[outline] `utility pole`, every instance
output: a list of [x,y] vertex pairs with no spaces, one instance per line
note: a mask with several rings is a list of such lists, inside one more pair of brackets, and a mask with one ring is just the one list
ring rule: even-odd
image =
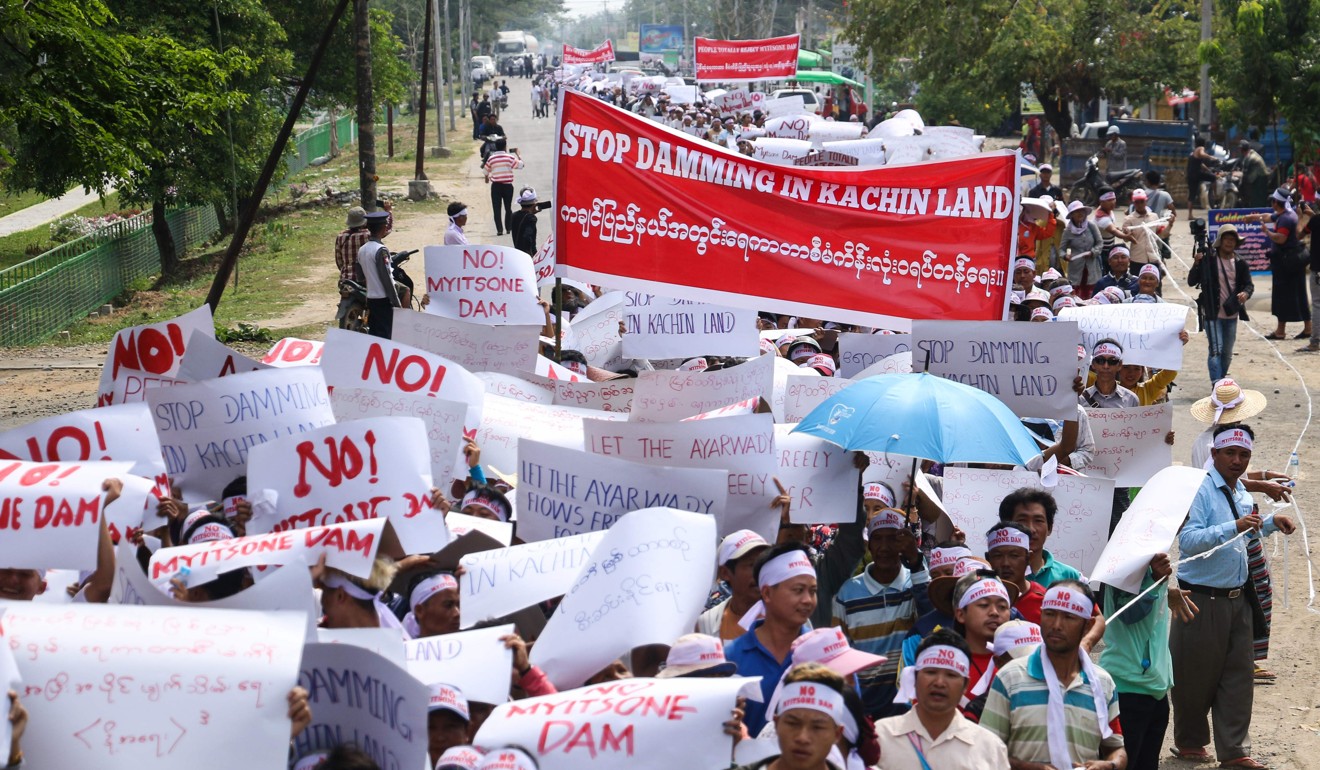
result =
[[451,81],[455,76],[462,77],[457,72],[452,56],[452,42],[449,19],[449,0],[444,0],[444,28],[443,58],[444,66],[450,77],[445,83],[448,103],[449,121],[449,131],[456,130],[455,118],[454,95]]
[[[1208,64],[1202,64],[1200,70],[1199,117],[1200,129],[1207,130],[1212,122],[1212,114],[1211,87]],[[1212,37],[1213,0],[1201,0],[1201,33],[1200,38],[1203,43],[1210,41]]]
[[[427,81],[430,70],[430,59],[433,36],[432,12],[436,0],[427,0],[424,28],[421,74],[422,79],[419,98],[417,136],[414,177],[408,184],[408,196],[410,200],[423,200],[429,197],[431,189],[424,170],[426,121],[428,107],[427,102]],[[439,107],[437,99],[437,111]]]
[[439,0],[428,0],[428,8],[431,15],[428,19],[428,24],[436,30],[435,36],[434,67],[434,86],[437,132],[439,146],[442,157],[447,143],[446,131],[443,118],[444,104],[441,95],[441,87],[445,84],[440,35]]

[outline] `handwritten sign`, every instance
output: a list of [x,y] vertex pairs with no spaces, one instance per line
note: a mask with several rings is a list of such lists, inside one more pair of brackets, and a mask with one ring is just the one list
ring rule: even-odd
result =
[[722,115],[740,111],[751,111],[764,108],[766,101],[766,93],[757,91],[755,92],[740,88],[727,91],[717,97],[712,101]]
[[1129,593],[1138,593],[1149,562],[1157,554],[1167,552],[1178,532],[1206,475],[1205,469],[1171,465],[1159,471],[1146,483],[1123,515],[1090,574],[1092,586],[1102,583],[1114,586]]
[[508,673],[512,671],[512,652],[499,638],[514,633],[514,624],[404,641],[406,668],[413,676],[428,686],[441,683],[457,686],[468,700],[494,705],[506,702],[509,698],[510,680]]
[[282,437],[303,432],[334,423],[326,386],[321,370],[313,366],[287,369],[269,369],[150,391],[147,398],[169,475],[181,486],[184,499],[190,502],[221,500],[223,489],[237,477],[246,475],[248,454],[252,447]]
[[752,142],[753,150],[753,157],[769,162],[784,165],[792,165],[795,160],[807,157],[812,149],[812,144],[808,141],[802,139],[770,137],[758,137]]
[[778,466],[776,476],[784,486],[792,500],[790,508],[790,522],[798,524],[834,523],[854,520],[860,473],[853,464],[852,454],[836,445],[813,436],[791,433],[796,424],[775,425],[775,450]]
[[98,387],[96,406],[103,406],[145,400],[145,393],[150,388],[173,385],[179,379],[177,375],[190,338],[195,331],[215,337],[210,305],[204,305],[172,320],[122,329],[112,339]]
[[575,338],[573,342],[574,348],[583,354],[589,364],[612,371],[623,368],[623,353],[620,327],[624,320],[624,304],[625,296],[623,292],[610,292],[595,299],[572,318],[572,327]]
[[860,139],[828,142],[823,142],[821,146],[823,151],[853,158],[857,161],[856,166],[873,166],[886,165],[887,157],[885,145],[886,140],[879,138]]
[[1140,487],[1159,471],[1172,465],[1172,446],[1165,441],[1172,430],[1173,412],[1168,402],[1145,407],[1110,409],[1086,409],[1095,443],[1092,459],[1089,463],[1075,469],[1084,474],[1112,479],[1118,487]]
[[728,494],[728,473],[722,469],[675,468],[598,456],[526,439],[519,441],[519,482],[517,486],[518,534],[525,541],[543,540],[610,528],[623,514],[644,508],[663,507],[692,511],[722,519]]
[[466,464],[463,458],[463,425],[468,408],[466,404],[418,395],[361,388],[335,388],[331,395],[331,404],[336,420],[342,422],[372,417],[413,417],[421,420],[426,430],[432,478],[439,484],[452,477],[466,477]]
[[477,376],[484,384],[486,393],[525,402],[550,405],[554,403],[556,382],[525,372],[516,376],[508,374],[489,372],[477,372]]
[[571,382],[557,381],[554,401],[556,405],[577,407],[611,412],[626,413],[630,411],[635,389],[634,380],[630,378],[625,378],[601,382]]
[[[1050,491],[1058,505],[1053,530],[1045,545],[1055,558],[1086,573],[1093,569],[1108,537],[1108,527],[1112,510],[1114,482],[1107,479],[1059,474],[1057,486]],[[1038,475],[1032,472],[957,468],[945,467],[943,503],[953,522],[967,534],[967,546],[976,554],[983,554],[985,549],[985,532],[998,521],[998,507],[1001,500],[1016,489],[1023,487],[1043,489]]]
[[1076,395],[1072,388],[1077,368],[1078,327],[1071,323],[1025,324],[1011,321],[989,322],[916,320],[912,324],[913,371],[924,371],[977,388],[995,396],[1020,416],[1065,419],[1075,415]]
[[53,605],[29,602],[5,602],[4,644],[22,652],[15,657],[25,685],[19,692],[30,717],[21,745],[32,767],[94,767],[100,770],[129,770],[210,766],[220,757],[241,767],[283,767],[287,760],[290,726],[286,696],[295,684],[305,628],[304,619],[295,613],[86,604]]
[[1123,362],[1163,369],[1182,370],[1183,346],[1178,334],[1185,328],[1188,307],[1179,303],[1166,302],[1162,303],[1135,303],[1065,308],[1060,311],[1059,320],[1076,322],[1080,329],[1083,343],[1089,352],[1100,339],[1110,338],[1116,340],[1124,350]]
[[[21,692],[22,683],[17,664],[9,644],[0,644],[0,686],[6,693],[11,690]],[[0,720],[0,747],[7,747],[12,745],[12,738],[13,724],[8,718]],[[0,609],[0,623],[3,622],[3,609]]]
[[776,538],[779,526],[778,514],[768,506],[777,494],[772,478],[777,468],[774,450],[774,424],[770,414],[753,414],[709,420],[656,424],[584,421],[586,448],[592,453],[660,466],[725,470],[728,475],[728,496],[725,516],[718,523],[720,536],[739,529],[752,529],[768,539]]
[[118,461],[132,463],[129,473],[153,479],[161,492],[168,490],[168,478],[158,439],[151,425],[149,407],[140,402],[63,413],[0,433],[0,458],[48,462]]
[[537,286],[553,285],[556,260],[556,256],[553,236],[549,236],[533,256],[533,266],[537,280]]
[[466,572],[459,578],[461,626],[467,628],[482,622],[506,616],[524,608],[565,594],[576,576],[604,535],[602,530],[468,554],[460,560]]
[[536,273],[530,256],[514,248],[494,245],[464,245],[460,246],[425,246],[426,290],[431,299],[426,312],[475,323],[542,325],[546,317],[538,302],[536,292]]
[[440,355],[454,361],[471,371],[489,371],[513,373],[530,370],[534,365],[539,346],[538,335],[541,325],[495,325],[467,322],[427,313],[418,313],[409,309],[395,308],[392,340]]
[[661,359],[675,357],[708,355],[721,356],[758,356],[757,314],[750,310],[731,308],[688,300],[666,298],[638,292],[627,292],[624,304],[625,335],[623,339],[623,356],[630,358]]
[[855,375],[851,379],[859,381],[874,376],[898,373],[911,373],[913,370],[911,350],[893,354],[878,361]]
[[585,375],[580,376],[570,369],[538,353],[533,373],[537,376],[548,380],[581,381],[587,380]]
[[767,115],[773,117],[788,115],[798,115],[806,112],[805,101],[801,95],[792,95],[765,100],[764,107]]
[[[625,652],[644,644],[668,644],[691,629],[703,608],[713,574],[717,536],[714,519],[706,515],[664,508],[649,508],[625,515],[608,531],[554,613],[531,652],[531,662],[539,666],[559,689],[578,685]],[[614,569],[605,572],[605,562],[613,562]]]
[[430,491],[433,485],[425,424],[414,417],[374,417],[337,424],[268,442],[252,449],[247,485],[254,498],[254,515],[246,527],[251,534],[297,530],[344,522],[381,518],[389,518],[406,553],[430,553],[450,542],[442,511],[430,507]]
[[759,356],[729,369],[697,372],[667,371],[648,371],[640,373],[636,381],[635,390],[630,419],[639,422],[673,422],[749,399],[765,397],[768,401],[774,394],[774,361],[772,356]]
[[855,381],[833,377],[823,377],[812,375],[789,375],[786,380],[785,389],[784,420],[789,423],[797,423],[814,409],[826,400],[855,383]]
[[102,485],[105,479],[127,473],[130,463],[32,463],[17,461],[0,461],[0,564],[14,569],[93,569],[97,562],[97,546],[101,521],[103,496]]
[[178,370],[178,378],[190,382],[195,382],[264,369],[269,367],[244,355],[215,339],[213,331],[194,331],[190,338]]
[[518,441],[522,438],[532,438],[569,449],[583,449],[583,420],[589,418],[622,422],[629,416],[625,413],[609,412],[566,406],[536,404],[487,395],[480,428],[477,434],[477,441],[482,450],[483,462],[505,470],[516,468],[518,463]]
[[911,334],[886,334],[842,333],[838,339],[840,358],[839,374],[843,377],[850,378],[883,359],[896,353],[911,351]]
[[446,523],[455,541],[470,532],[479,532],[495,540],[500,544],[507,546],[512,540],[513,523],[499,521],[463,514],[457,511],[451,511],[446,517]]
[[308,693],[313,722],[293,742],[294,753],[300,756],[346,744],[354,745],[366,752],[382,770],[420,768],[426,766],[428,740],[427,721],[429,690],[424,684],[382,656],[356,645],[315,643],[304,646],[298,682]]
[[278,340],[262,358],[261,362],[270,366],[280,368],[292,366],[318,365],[324,348],[324,342],[287,337]]
[[394,627],[375,627],[373,628],[340,628],[336,629],[316,628],[310,639],[322,644],[344,644],[359,647],[375,653],[402,669],[406,669],[403,629]]
[[277,532],[161,549],[154,552],[149,563],[149,579],[154,583],[171,578],[183,567],[191,569],[186,583],[190,586],[208,582],[223,572],[254,566],[270,566],[300,563],[308,565],[316,563],[323,553],[326,558],[326,565],[363,579],[369,576],[384,532],[386,519],[369,519],[358,521],[293,531]]
[[533,751],[541,770],[608,770],[669,767],[709,770],[728,765],[731,739],[720,731],[741,689],[749,680],[740,678],[633,679],[606,683],[498,705],[478,732],[474,742],[484,746],[521,745]]

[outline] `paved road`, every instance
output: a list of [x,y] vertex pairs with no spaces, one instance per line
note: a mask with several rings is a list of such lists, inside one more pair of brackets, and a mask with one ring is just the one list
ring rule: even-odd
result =
[[0,237],[29,230],[54,221],[82,207],[99,200],[99,196],[96,192],[86,193],[79,189],[68,192],[60,198],[45,201],[15,212],[0,218]]

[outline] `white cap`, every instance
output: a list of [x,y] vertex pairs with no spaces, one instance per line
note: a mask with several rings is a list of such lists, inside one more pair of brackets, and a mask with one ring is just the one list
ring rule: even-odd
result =
[[739,558],[758,548],[769,547],[769,543],[759,534],[751,530],[743,529],[734,532],[728,535],[722,540],[718,550],[718,565],[723,566],[734,560]]
[[466,721],[470,721],[470,712],[467,699],[458,687],[441,683],[430,685],[430,696],[428,706],[428,713],[438,710],[447,710],[459,716]]

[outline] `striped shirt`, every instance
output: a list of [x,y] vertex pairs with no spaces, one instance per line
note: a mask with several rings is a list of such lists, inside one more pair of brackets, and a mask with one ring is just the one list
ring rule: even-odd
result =
[[484,166],[490,181],[494,183],[512,184],[514,180],[513,170],[525,167],[523,161],[516,156],[506,151],[495,151],[487,159]]
[[898,575],[891,583],[881,584],[872,577],[869,568],[846,582],[835,596],[832,605],[832,623],[843,628],[853,647],[868,653],[886,656],[885,664],[858,672],[864,709],[869,716],[887,716],[900,713],[905,709],[893,705],[897,690],[897,678],[904,639],[920,615],[931,609],[927,593],[928,573],[923,569],[914,573],[901,566]]
[[[1048,689],[1042,666],[1043,647],[1039,647],[1027,657],[1012,661],[999,671],[990,688],[980,724],[1005,743],[1010,757],[1023,762],[1051,762],[1047,729]],[[1098,669],[1108,707],[1108,722],[1114,735],[1101,741],[1090,683],[1082,671],[1065,687],[1064,697],[1066,732],[1070,756],[1078,767],[1124,744],[1119,721],[1119,704],[1113,679],[1102,669]]]

